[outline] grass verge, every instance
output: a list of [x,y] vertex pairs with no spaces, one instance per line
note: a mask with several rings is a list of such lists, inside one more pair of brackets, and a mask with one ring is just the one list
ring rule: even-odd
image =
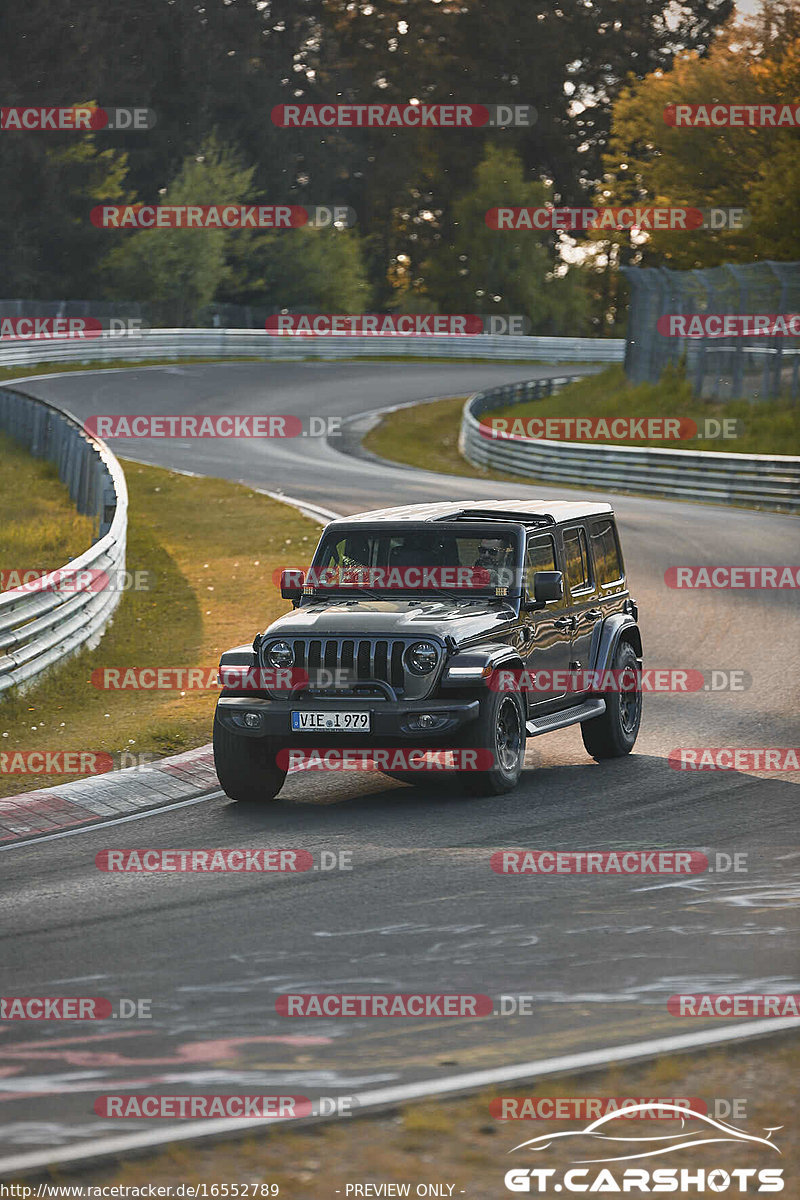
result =
[[[91,683],[92,670],[99,667],[216,667],[221,650],[252,640],[253,635],[287,608],[273,582],[273,571],[288,565],[306,566],[318,537],[320,526],[288,507],[243,486],[216,479],[197,478],[123,461],[130,495],[127,572],[142,571],[150,589],[124,592],[110,627],[95,651],[84,650],[26,691],[0,700],[0,750],[108,751],[161,756],[202,745],[210,740],[215,692],[203,691],[100,690]],[[63,782],[63,777],[0,773],[0,796]],[[0,494],[7,491],[3,477]]]
[[[4,570],[51,570],[60,567],[89,548],[94,540],[94,523],[91,517],[76,513],[66,485],[59,479],[57,468],[46,460],[34,458],[19,444],[5,434],[0,433],[0,567]],[[0,591],[4,590],[4,578],[0,576]]]
[[[635,418],[664,416],[694,419],[698,424],[712,418],[717,420],[732,419],[740,422],[741,436],[729,439],[694,439],[671,442],[625,439],[616,444],[721,451],[725,453],[800,454],[800,406],[786,399],[772,402],[732,401],[721,403],[693,400],[690,385],[677,372],[667,373],[659,384],[627,385],[622,366],[614,366],[566,386],[554,396],[494,410],[490,417],[509,420],[508,430],[514,432],[513,421],[553,417]],[[521,477],[473,468],[458,453],[458,433],[464,396],[407,408],[386,415],[364,440],[365,448],[383,457],[426,469],[485,478],[517,480]]]
[[[715,1101],[744,1101],[744,1116],[723,1118],[745,1132],[763,1137],[765,1128],[781,1127],[772,1136],[781,1153],[743,1143],[707,1145],[645,1162],[611,1164],[611,1174],[620,1181],[624,1167],[685,1167],[692,1170],[783,1167],[786,1196],[795,1195],[800,1171],[800,1101],[795,1083],[800,1067],[800,1040],[786,1037],[713,1052],[662,1058],[656,1062],[548,1081],[529,1088],[510,1087],[465,1098],[416,1104],[383,1115],[294,1130],[287,1123],[241,1141],[191,1146],[177,1144],[144,1159],[79,1173],[84,1184],[140,1186],[148,1184],[275,1184],[291,1200],[345,1199],[347,1184],[410,1184],[409,1196],[414,1197],[419,1183],[453,1184],[452,1197],[488,1198],[509,1195],[502,1180],[509,1167],[544,1166],[564,1170],[580,1159],[597,1159],[624,1151],[609,1151],[581,1139],[559,1141],[538,1153],[508,1153],[518,1143],[549,1132],[583,1129],[588,1121],[530,1120],[502,1121],[490,1115],[490,1101],[497,1096],[535,1097],[701,1098],[712,1114]],[[664,1136],[680,1130],[679,1121],[625,1121],[604,1131],[624,1136]],[[719,1196],[719,1190],[691,1189],[691,1196]],[[591,1165],[587,1183],[603,1168]],[[759,1190],[757,1182],[750,1181],[749,1195]],[[734,1179],[727,1194],[740,1193]]]

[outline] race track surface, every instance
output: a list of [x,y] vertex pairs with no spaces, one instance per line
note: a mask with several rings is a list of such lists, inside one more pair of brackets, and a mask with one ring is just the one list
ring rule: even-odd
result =
[[[797,746],[799,633],[795,591],[670,591],[662,578],[672,564],[797,564],[799,521],[789,516],[621,496],[614,499],[633,596],[639,601],[646,666],[744,670],[751,679],[747,690],[647,696],[641,734],[632,757],[600,766],[588,758],[576,727],[530,741],[523,782],[514,794],[492,800],[465,799],[439,782],[413,789],[376,775],[294,774],[277,802],[253,811],[219,797],[197,806],[0,854],[0,958],[4,995],[82,995],[152,999],[152,1019],[89,1024],[8,1022],[0,1027],[1,1156],[148,1126],[95,1116],[94,1099],[109,1092],[347,1094],[351,1090],[695,1030],[700,1024],[669,1015],[665,1001],[675,992],[798,991],[797,775],[673,771],[665,759],[678,746]],[[468,393],[490,384],[580,369],[436,364],[239,364],[166,367],[47,378],[21,386],[84,417],[100,413],[277,413],[351,417],[410,400]],[[574,492],[435,475],[342,454],[335,439],[111,442],[116,453],[153,463],[233,479],[347,513],[394,503],[477,497],[576,497]],[[491,853],[503,849],[683,849],[746,855],[746,871],[674,877],[502,877],[488,867]],[[276,847],[350,852],[352,868],[293,875],[110,875],[96,870],[95,853],[108,847]],[[533,997],[532,1014],[442,1020],[290,1019],[276,1014],[276,999],[288,990],[363,992],[462,992]],[[242,613],[242,641],[251,638],[258,616]],[[593,497],[608,498],[599,479]]]

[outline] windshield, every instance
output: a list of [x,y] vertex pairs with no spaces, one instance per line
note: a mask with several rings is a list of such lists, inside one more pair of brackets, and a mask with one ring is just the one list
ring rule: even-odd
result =
[[324,536],[306,580],[306,585],[317,590],[367,590],[380,593],[465,590],[486,594],[496,594],[497,588],[509,588],[513,582],[518,540],[514,531],[507,529],[470,528],[456,531],[432,525],[423,529],[393,528],[339,530]]

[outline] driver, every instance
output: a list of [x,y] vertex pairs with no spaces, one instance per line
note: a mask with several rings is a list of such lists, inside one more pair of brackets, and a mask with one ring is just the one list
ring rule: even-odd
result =
[[480,543],[474,564],[474,568],[481,568],[488,571],[493,586],[507,585],[504,568],[506,563],[510,546],[502,539],[493,539],[483,538]]

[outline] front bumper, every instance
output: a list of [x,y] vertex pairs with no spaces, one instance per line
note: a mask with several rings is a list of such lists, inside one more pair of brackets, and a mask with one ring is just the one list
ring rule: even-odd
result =
[[[315,698],[305,702],[242,696],[221,696],[217,704],[217,717],[225,728],[241,736],[261,737],[268,736],[303,745],[318,743],[322,735],[327,743],[340,741],[344,745],[379,744],[382,739],[404,739],[427,743],[451,735],[453,731],[477,718],[479,711],[479,700],[456,703],[447,700],[409,701],[397,702],[374,700],[341,699],[334,701]],[[369,733],[336,731],[300,732],[291,730],[291,711],[368,711],[371,715],[371,729]],[[421,728],[414,720],[424,714],[429,714],[438,719],[434,729]],[[259,722],[256,728],[249,728],[240,723],[245,713],[258,715]]]

